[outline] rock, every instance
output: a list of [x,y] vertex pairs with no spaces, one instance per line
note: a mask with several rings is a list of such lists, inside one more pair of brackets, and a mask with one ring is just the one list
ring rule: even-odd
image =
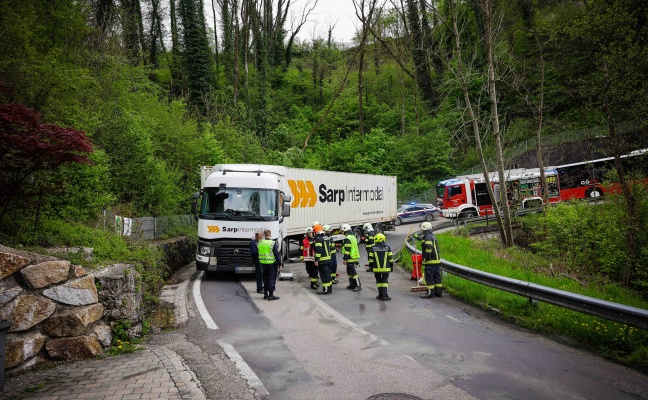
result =
[[0,291],[1,291],[9,289],[16,287],[20,287],[14,276],[12,275],[0,280]]
[[102,347],[106,348],[111,346],[112,342],[112,333],[111,328],[104,322],[102,321],[93,327],[92,331],[94,336],[96,336]]
[[72,266],[72,273],[73,277],[77,278],[82,277],[87,275],[87,273],[85,269],[81,266],[77,265],[76,266]]
[[16,299],[14,297],[14,299],[8,302],[0,307],[0,319],[3,320],[11,321],[15,307],[16,303]]
[[25,267],[31,260],[27,258],[17,255],[9,253],[2,252],[0,255],[0,279],[4,279],[5,277],[9,276]]
[[21,295],[17,297],[15,306],[12,317],[12,325],[8,332],[14,332],[27,330],[51,316],[54,312],[56,308],[55,303],[39,296],[31,295]]
[[35,356],[42,348],[47,337],[37,332],[31,332],[33,333],[15,334],[11,334],[7,335],[6,350],[5,368],[13,368],[21,364],[22,364],[30,358]]
[[140,338],[142,335],[143,327],[141,323],[139,323],[127,329],[126,332],[129,338]]
[[65,281],[67,279],[70,269],[70,261],[46,261],[35,265],[28,266],[21,270],[21,273],[30,287],[30,288],[35,289],[41,288]]
[[102,353],[102,349],[96,337],[92,336],[77,336],[77,337],[54,339],[50,339],[45,346],[50,357],[55,360],[72,360],[100,356]]
[[98,294],[95,285],[95,281],[93,275],[90,275],[49,288],[43,291],[43,295],[51,299],[65,304],[77,306],[87,305],[95,303],[98,301]]
[[132,325],[140,322],[141,302],[142,304],[140,285],[141,283],[140,276],[131,265],[123,264],[119,264],[108,267],[94,276],[99,286],[99,301],[105,306],[104,318],[110,321],[123,320],[129,321]]
[[89,306],[70,309],[61,313],[56,314],[44,321],[43,326],[47,334],[54,337],[79,336],[86,334],[89,326],[93,323],[101,318],[103,314],[104,308],[101,304],[94,304]]
[[36,356],[28,360],[24,363],[10,370],[5,373],[7,377],[14,377],[22,374],[27,371],[34,369],[42,365],[47,363],[49,360],[45,356],[41,355],[36,355]]
[[12,300],[22,293],[23,289],[19,287],[15,287],[10,289],[4,290],[0,292],[0,305],[4,305]]

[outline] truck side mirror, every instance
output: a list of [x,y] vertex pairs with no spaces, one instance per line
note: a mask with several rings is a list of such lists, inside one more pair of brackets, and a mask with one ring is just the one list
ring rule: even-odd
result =
[[198,212],[198,207],[197,203],[198,199],[200,196],[200,192],[197,192],[192,195],[193,202],[192,200],[191,209],[191,214],[195,216],[193,217],[197,219],[196,213],[197,214]]
[[290,216],[291,212],[290,202],[287,202],[282,205],[282,217],[286,217]]
[[285,194],[284,196],[283,194],[283,201],[284,203],[288,203],[292,202],[292,196],[290,195]]

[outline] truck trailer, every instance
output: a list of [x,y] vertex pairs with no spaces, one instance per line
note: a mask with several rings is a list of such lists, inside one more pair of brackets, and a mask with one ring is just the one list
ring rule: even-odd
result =
[[196,257],[197,269],[208,272],[254,273],[255,269],[249,253],[249,246],[255,232],[271,230],[272,239],[277,241],[284,258],[288,256],[290,242],[299,242],[303,237],[306,229],[316,221],[330,225],[335,229],[346,223],[351,225],[356,236],[362,236],[362,226],[370,222],[376,231],[394,230],[397,214],[396,177],[364,174],[290,168],[279,166],[251,164],[221,164],[212,166],[203,166],[201,172],[201,190],[193,195],[192,212],[198,221],[198,243]]

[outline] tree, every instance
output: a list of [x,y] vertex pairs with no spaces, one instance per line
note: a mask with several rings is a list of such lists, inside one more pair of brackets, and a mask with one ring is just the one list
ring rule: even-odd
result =
[[213,60],[207,36],[205,22],[203,13],[199,6],[202,2],[195,0],[179,0],[183,29],[184,49],[183,54],[184,66],[188,80],[189,92],[189,102],[197,111],[199,115],[205,116],[207,112],[207,108],[212,96],[212,92],[215,88],[215,81],[213,65]]
[[367,40],[373,21],[374,12],[376,8],[377,0],[353,0],[354,9],[357,17],[361,23],[359,49],[358,82],[358,95],[359,107],[358,111],[359,121],[359,131],[361,135],[364,135],[364,119],[363,100],[364,82],[363,80],[364,60],[366,50]]
[[0,202],[3,206],[0,210],[0,221],[4,217],[9,208],[16,205],[18,200],[25,196],[32,196],[47,197],[47,188],[40,186],[41,190],[36,193],[32,193],[32,187],[40,187],[29,180],[39,181],[39,176],[55,169],[64,164],[79,163],[90,163],[88,156],[94,151],[92,145],[85,132],[70,128],[66,128],[50,124],[44,124],[39,113],[21,104],[13,103],[0,105]]
[[496,37],[494,24],[495,24],[494,8],[492,0],[482,0],[481,6],[483,11],[484,19],[484,40],[486,49],[487,61],[488,92],[491,109],[491,126],[496,155],[496,162],[500,186],[500,203],[502,210],[503,217],[502,219],[504,235],[504,244],[508,247],[513,245],[513,240],[510,211],[509,202],[506,191],[506,177],[503,156],[497,95],[495,75],[494,49]]

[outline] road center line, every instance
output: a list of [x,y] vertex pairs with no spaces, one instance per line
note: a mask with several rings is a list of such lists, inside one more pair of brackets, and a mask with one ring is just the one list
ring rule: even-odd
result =
[[200,289],[201,280],[205,272],[200,271],[197,277],[194,281],[193,288],[193,292],[194,300],[196,304],[198,310],[206,325],[208,329],[216,330],[220,329],[213,320],[205,306],[201,296]]
[[258,396],[268,396],[269,393],[259,378],[231,344],[223,341],[218,341],[218,343],[227,355],[235,364],[237,368],[252,389],[256,392]]
[[317,304],[323,308],[332,315],[340,321],[345,324],[351,327],[361,333],[368,336],[382,345],[387,345],[388,342],[365,330],[359,326],[336,311],[317,297],[310,292],[305,288],[301,289]]

